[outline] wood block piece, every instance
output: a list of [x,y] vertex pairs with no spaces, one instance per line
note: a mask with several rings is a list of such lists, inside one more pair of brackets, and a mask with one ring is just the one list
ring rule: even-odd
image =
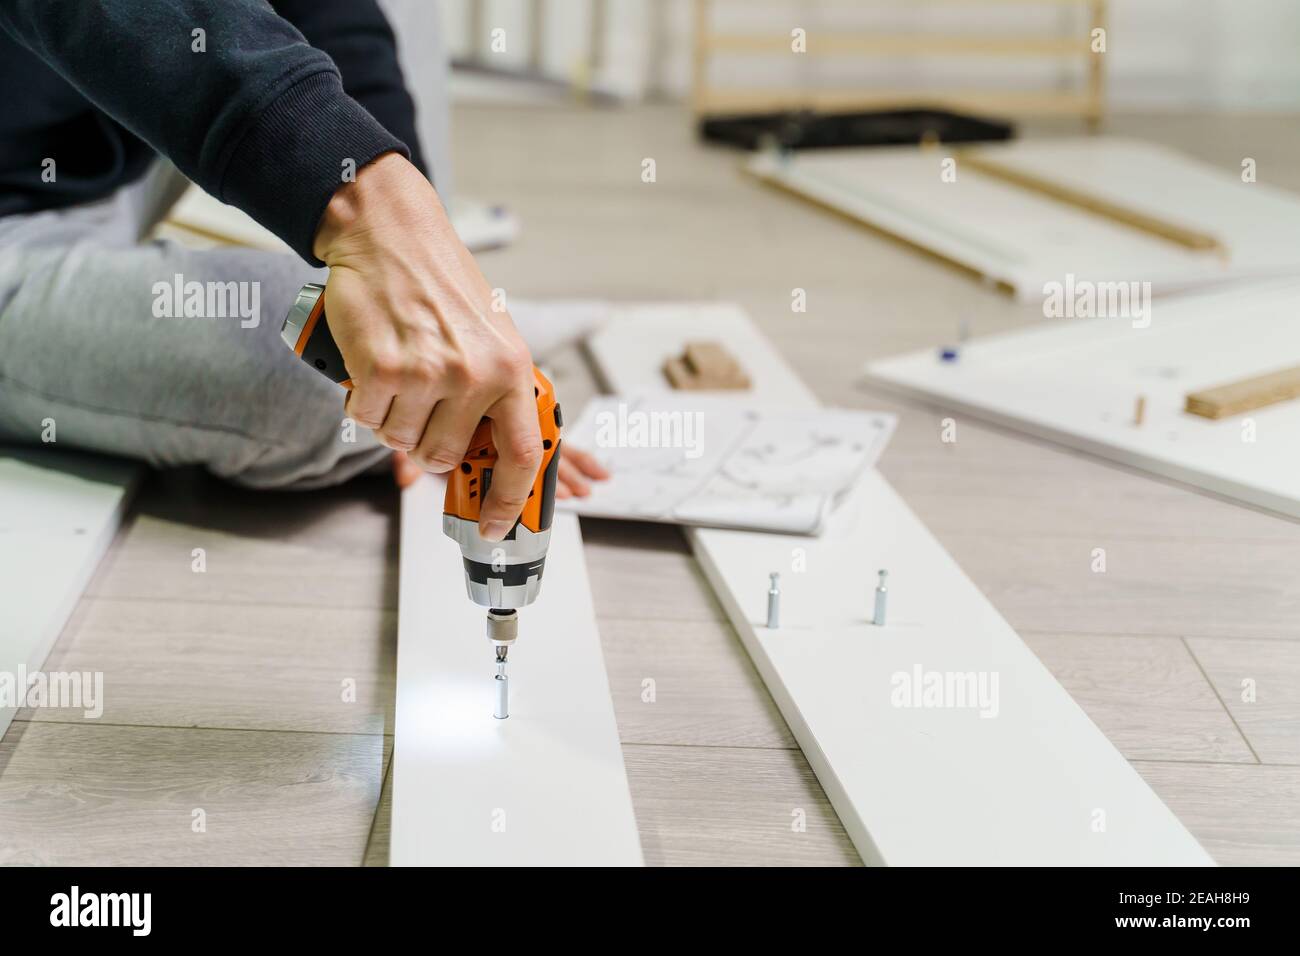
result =
[[1219,419],[1300,397],[1300,365],[1190,393],[1186,397],[1185,412],[1211,419]]
[[663,368],[665,374],[673,388],[681,390],[688,390],[696,388],[694,375],[682,357],[672,357],[665,361]]
[[730,376],[736,368],[736,362],[719,343],[707,341],[687,342],[684,353],[684,357],[687,364],[697,375],[708,378],[721,378]]
[[680,390],[746,390],[750,388],[750,379],[738,362],[721,343],[714,341],[687,341],[684,346],[683,354],[671,356],[664,361],[663,370],[673,387]]

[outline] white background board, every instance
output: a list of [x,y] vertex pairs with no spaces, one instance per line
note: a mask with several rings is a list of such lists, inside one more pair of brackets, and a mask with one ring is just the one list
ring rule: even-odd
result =
[[[116,532],[141,470],[138,465],[113,459],[41,449],[0,448],[0,673],[17,674],[40,669]],[[17,709],[0,706],[0,736],[5,732]]]
[[1011,288],[1018,299],[1041,300],[1045,282],[1065,283],[1067,275],[1091,282],[1149,282],[1155,295],[1246,277],[1296,275],[1300,270],[1300,198],[1260,182],[1244,183],[1237,173],[1215,169],[1165,148],[1132,140],[1103,137],[1010,143],[978,150],[993,159],[1216,237],[1231,250],[1227,259],[1214,252],[1196,251],[967,168],[957,158],[954,182],[942,179],[944,160],[956,154],[949,145],[923,150],[910,147],[811,151],[783,160],[764,154],[749,161],[752,173],[904,239]]
[[[688,531],[694,550],[734,626],[865,862],[895,865],[1207,865],[1212,860],[1030,651],[881,476],[873,470],[864,474],[851,498],[834,514],[822,538],[704,529]],[[622,392],[652,387],[659,364],[689,338],[716,337],[739,356],[765,400],[782,400],[792,407],[812,407],[814,398],[739,310],[718,310],[719,326],[710,329],[700,308],[685,306],[676,312],[627,310],[589,343],[608,384]],[[894,704],[895,676],[920,666],[926,672],[981,672],[998,674],[997,717],[984,718],[975,708],[899,708]],[[885,628],[868,624],[877,567],[890,569],[889,615]],[[781,627],[765,628],[767,574],[782,571]],[[806,570],[791,573],[797,554]]]
[[485,611],[467,598],[459,547],[440,529],[445,483],[426,477],[403,492],[391,860],[392,865],[641,865],[642,857],[592,603],[576,515],[556,514],[540,599],[520,611],[519,641],[510,652],[511,716],[504,721],[493,718],[495,659],[485,635]]
[[[1186,393],[1300,364],[1300,283],[1288,281],[1157,303],[1149,328],[1135,328],[1127,320],[1062,320],[1024,331],[973,341],[963,346],[958,362],[942,362],[931,349],[871,363],[866,374],[875,381],[969,413],[1272,510],[1300,518],[1300,402],[1286,402],[1213,421],[1183,412]],[[1136,398],[1145,395],[1144,424],[1134,425]]]

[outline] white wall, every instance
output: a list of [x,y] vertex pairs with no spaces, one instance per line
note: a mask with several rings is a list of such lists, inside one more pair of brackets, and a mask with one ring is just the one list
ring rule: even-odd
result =
[[1234,110],[1287,110],[1300,108],[1300,3],[1295,0],[1112,0],[1114,25],[1111,48],[1112,108],[1200,108]]
[[[1108,56],[1110,109],[1206,109],[1278,111],[1300,109],[1300,0],[1110,0]],[[595,77],[585,74],[592,0],[549,0],[544,63],[547,74],[566,80],[583,79],[604,90],[635,98],[649,91],[680,97],[689,89],[691,66],[692,0],[606,0],[605,60]],[[1003,5],[914,3],[901,0],[713,0],[716,18],[728,27],[788,31],[791,26],[803,26],[810,34],[842,25],[919,32],[927,28],[964,32],[1038,28],[1047,33],[1063,24],[1064,11]],[[796,80],[824,85],[951,85],[952,80],[973,76],[992,85],[1065,81],[1069,71],[1060,65],[1003,61],[989,64],[910,59],[872,62],[801,61],[792,75],[790,63],[721,63],[715,76],[719,82],[738,80],[776,85]],[[511,43],[502,64],[527,62],[530,0],[443,0],[452,52],[464,52],[469,5],[482,3],[484,28],[505,27]]]
[[[651,0],[605,0],[604,60],[593,73],[591,68],[593,3],[589,0],[546,0],[541,49],[543,74],[548,77],[634,99],[645,94],[651,44],[646,42]],[[521,71],[529,69],[533,43],[532,0],[443,0],[442,5],[447,44],[453,58],[467,58],[477,50],[480,61],[506,70]],[[473,19],[471,6],[480,6],[482,27],[486,34],[475,41],[470,35]],[[492,30],[503,30],[504,50],[491,50]]]

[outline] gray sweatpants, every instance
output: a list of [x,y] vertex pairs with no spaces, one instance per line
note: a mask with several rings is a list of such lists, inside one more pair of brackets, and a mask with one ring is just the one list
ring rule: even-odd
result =
[[[156,467],[198,464],[227,479],[254,487],[312,487],[337,483],[380,463],[388,453],[365,428],[348,427],[343,411],[343,391],[300,361],[280,340],[279,327],[301,284],[324,277],[295,256],[241,248],[192,250],[171,242],[137,243],[174,190],[176,173],[160,163],[148,177],[101,202],[62,210],[0,219],[0,442],[47,443],[140,459]],[[182,290],[205,289],[202,315],[186,315],[185,298],[170,293],[180,282]]]

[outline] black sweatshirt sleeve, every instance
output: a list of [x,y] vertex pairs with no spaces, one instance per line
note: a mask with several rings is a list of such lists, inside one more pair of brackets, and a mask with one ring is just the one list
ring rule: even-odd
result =
[[[183,173],[219,199],[242,209],[279,236],[310,263],[320,264],[310,250],[320,218],[350,159],[357,170],[385,151],[410,152],[403,143],[344,91],[338,70],[328,54],[314,48],[264,0],[0,0],[0,26],[52,67],[91,102],[175,163]],[[350,9],[354,1],[317,0],[320,8]]]
[[340,71],[344,90],[408,147],[411,161],[427,176],[431,174],[426,165],[415,123],[415,106],[407,90],[397,54],[397,43],[390,25],[375,0],[269,0],[277,13],[296,27],[312,46],[328,54]]

